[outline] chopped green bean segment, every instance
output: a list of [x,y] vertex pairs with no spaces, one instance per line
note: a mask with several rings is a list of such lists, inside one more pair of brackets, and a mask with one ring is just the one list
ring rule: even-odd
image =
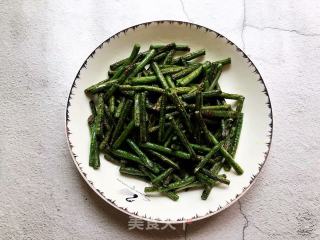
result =
[[230,183],[230,181],[224,177],[223,176],[215,175],[210,171],[206,169],[202,169],[201,171],[206,175],[216,181],[229,185]]
[[174,66],[170,67],[162,68],[160,70],[162,74],[171,74],[176,73],[184,69],[185,69],[185,67],[179,66]]
[[115,112],[115,118],[119,118],[125,103],[126,99],[123,97],[122,97],[119,103]]
[[190,144],[192,148],[193,147],[196,151],[197,150],[201,152],[205,152],[204,153],[210,152],[211,148],[204,146],[203,146],[196,144]]
[[119,148],[121,145],[125,140],[129,134],[130,134],[134,127],[134,120],[132,120],[126,127],[120,135],[118,139],[115,141],[112,147],[115,149]]
[[159,98],[161,98],[160,103],[160,112],[159,123],[158,140],[159,142],[163,142],[165,129],[165,115],[166,95],[163,95]]
[[108,89],[112,86],[117,83],[117,80],[111,80],[107,79],[107,80],[102,81],[94,85],[89,87],[90,88],[85,89],[85,93],[88,94],[94,94],[98,93],[103,92]]
[[153,60],[154,62],[158,62],[162,60],[166,57],[168,53],[166,52],[162,52],[164,53],[161,53],[155,56]]
[[210,62],[209,61],[208,66],[205,70],[205,81],[207,82],[208,86],[204,88],[207,92],[207,90],[209,87],[212,80],[211,78],[212,78],[214,70],[214,65]]
[[169,155],[174,156],[178,158],[185,159],[190,159],[191,157],[191,155],[185,152],[179,151],[174,150],[163,146],[152,143],[148,143],[148,142],[146,143],[141,145],[141,147],[148,149],[149,149],[161,152]]
[[100,166],[99,152],[97,139],[96,122],[95,118],[89,118],[88,121],[89,126],[90,130],[91,141],[90,145],[89,162],[89,166],[93,167],[94,169],[98,169]]
[[191,176],[187,178],[182,180],[178,181],[172,183],[167,186],[166,191],[175,189],[184,187],[189,185],[195,181],[195,177],[193,176]]
[[166,81],[169,87],[171,88],[175,88],[175,85],[173,81],[172,80],[171,76],[167,75],[168,76],[165,76]]
[[104,116],[105,104],[104,105],[103,95],[99,93],[97,101],[96,108],[97,113],[95,117],[95,130],[98,137],[102,135],[102,120]]
[[194,182],[188,185],[183,186],[174,190],[177,192],[178,192],[182,191],[186,189],[196,188],[200,188],[203,187],[203,184],[197,181]]
[[168,169],[152,180],[153,185],[154,184],[157,184],[161,182],[173,172],[173,168],[170,168]]
[[224,66],[225,65],[231,64],[231,58],[225,58],[227,59],[219,60],[212,63],[215,64],[220,64]]
[[202,106],[201,110],[231,110],[231,105],[229,104],[224,104],[222,105],[216,105]]
[[145,176],[145,174],[139,170],[135,168],[131,167],[120,167],[119,171],[121,172],[119,173],[135,176]]
[[190,66],[181,70],[182,71],[178,71],[177,73],[172,74],[172,79],[175,80],[182,78],[189,74],[195,70],[200,66],[198,65],[194,65]]
[[[192,91],[197,88],[194,86],[190,86],[192,87],[175,87],[171,88],[171,92],[172,91],[179,95],[185,94],[190,92],[191,91]],[[189,105],[185,106],[188,107],[189,107]]]
[[134,100],[134,125],[137,127],[141,126],[140,125],[140,95],[138,92],[136,95],[135,93]]
[[204,55],[205,55],[205,50],[203,49],[199,50],[194,52],[188,53],[178,58],[173,59],[172,63],[175,64],[179,62],[180,61],[184,61],[182,60],[188,61]]
[[148,152],[152,155],[156,157],[162,161],[175,168],[176,169],[180,169],[179,165],[167,157],[153,150],[148,150]]
[[203,69],[201,65],[200,67],[195,70],[188,75],[178,80],[177,79],[177,84],[180,86],[185,86],[191,82],[198,77],[201,73]]
[[220,110],[206,110],[201,109],[201,112],[203,116],[211,118],[235,118],[239,117],[239,113],[236,111],[228,110],[230,111]]
[[165,93],[165,90],[161,88],[152,86],[142,85],[135,86],[127,85],[120,85],[119,87],[120,91],[139,91],[137,92],[145,91],[154,92],[162,94]]
[[113,132],[111,140],[111,143],[113,143],[116,139],[120,133],[120,132],[122,129],[125,122],[126,118],[129,113],[131,109],[132,103],[133,101],[129,99],[130,100],[127,100],[123,108],[118,121],[114,131]]
[[165,78],[160,70],[160,69],[156,62],[154,62],[151,64],[152,68],[156,74],[157,77],[161,84],[164,89],[165,89],[169,88],[168,84],[165,79]]
[[172,49],[175,49],[176,45],[173,41],[172,43],[170,43],[161,47],[156,49],[156,51],[158,54],[169,51]]
[[[178,51],[190,51],[190,49],[188,45],[180,44],[175,44],[175,48],[174,49]],[[158,49],[163,47],[166,45],[160,44],[154,44],[150,46],[150,49]]]
[[99,149],[102,151],[104,151],[107,146],[109,143],[111,136],[112,133],[111,128],[110,130],[105,133],[107,134],[105,134],[103,139],[99,146]]
[[235,133],[233,145],[231,150],[231,154],[233,158],[235,157],[239,142],[242,126],[243,120],[243,113],[241,113],[240,116],[237,121],[236,126],[236,131]]
[[147,120],[146,103],[146,96],[145,92],[144,92],[140,94],[139,102],[140,112],[140,142],[146,142],[147,140]]
[[223,65],[219,63],[216,68],[216,73],[213,80],[211,84],[207,90],[209,91],[214,90],[217,84],[222,72],[222,69]]
[[144,166],[144,162],[137,156],[123,150],[118,149],[116,150],[110,149],[112,150],[109,150],[111,154],[115,157],[117,157],[121,158],[135,162]]
[[164,60],[163,64],[171,64],[173,57],[175,53],[175,49],[171,49],[173,50],[170,50],[168,54],[166,56]]
[[146,84],[153,83],[157,82],[157,76],[146,76],[142,77],[135,77],[130,79],[129,82],[132,85],[141,85]]
[[115,97],[113,96],[112,95],[109,99],[109,109],[111,114],[113,114],[115,110]]
[[[207,98],[216,98],[221,96],[221,91],[219,90],[212,90],[214,91],[210,91],[202,92],[202,95],[204,99]],[[190,100],[195,99],[196,95],[196,92],[191,92],[193,93],[190,93],[182,95],[182,99],[185,100]]]

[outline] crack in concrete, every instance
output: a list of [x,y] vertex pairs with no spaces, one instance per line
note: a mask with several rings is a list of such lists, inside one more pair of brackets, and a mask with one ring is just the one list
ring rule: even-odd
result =
[[292,29],[288,29],[276,27],[267,26],[261,27],[250,24],[246,24],[245,27],[250,27],[258,30],[263,31],[267,29],[276,30],[281,31],[294,33],[298,35],[313,37],[317,37],[320,36],[320,34],[316,33],[305,33],[298,30]]
[[245,231],[249,224],[249,221],[245,213],[243,212],[242,207],[240,200],[238,200],[239,207],[240,213],[243,217],[245,220],[245,222],[242,229],[242,240],[245,240]]
[[244,36],[244,32],[246,25],[246,0],[243,0],[243,19],[242,26],[241,37],[243,50],[245,50],[245,44],[243,34]]
[[183,0],[179,0],[182,8],[182,10],[185,16],[190,23],[191,20],[186,10],[184,5]]

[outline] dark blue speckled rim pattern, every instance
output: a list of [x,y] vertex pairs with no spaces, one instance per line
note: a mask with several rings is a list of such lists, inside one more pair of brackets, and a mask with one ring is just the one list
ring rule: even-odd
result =
[[[73,82],[68,98],[66,110],[66,135],[69,149],[74,162],[79,171],[81,175],[88,184],[101,198],[114,207],[126,214],[148,221],[156,222],[160,223],[181,224],[181,223],[197,221],[208,217],[218,213],[232,205],[246,193],[256,180],[261,170],[265,163],[269,153],[271,145],[272,140],[273,128],[273,117],[271,104],[269,95],[266,87],[261,75],[256,67],[248,56],[235,44],[224,36],[215,31],[197,24],[182,21],[170,20],[163,20],[159,21],[154,21],[138,24],[125,29],[115,34],[100,44],[87,58],[80,68]],[[142,26],[146,27],[152,24],[157,24],[159,25],[164,23],[169,24],[175,24],[184,25],[192,27],[196,27],[198,29],[202,29],[207,32],[215,33],[217,38],[222,38],[226,40],[228,44],[236,47],[236,51],[241,52],[243,57],[247,60],[249,66],[254,68],[254,73],[258,75],[258,80],[262,83],[264,88],[263,92],[267,97],[268,101],[266,103],[270,111],[269,115],[270,121],[270,131],[269,140],[266,144],[269,149],[264,153],[265,157],[264,161],[260,165],[258,174],[252,176],[248,186],[244,187],[242,192],[235,197],[234,199],[230,199],[225,206],[219,206],[216,210],[210,211],[203,215],[202,216],[196,215],[190,219],[180,218],[182,219],[155,219],[149,216],[144,215],[144,217],[137,212],[129,212],[127,208],[124,208],[117,205],[115,200],[110,199],[105,196],[103,192],[95,188],[93,182],[87,179],[86,173],[82,169],[82,168],[77,160],[77,155],[73,151],[73,145],[71,141],[69,136],[71,133],[68,126],[69,121],[69,111],[70,101],[72,98],[73,90],[76,86],[77,81],[80,77],[80,74],[83,68],[86,68],[87,63],[89,59],[93,57],[98,49],[102,48],[104,44],[109,43],[111,40],[116,38],[123,33],[125,33],[130,29],[134,30]]]

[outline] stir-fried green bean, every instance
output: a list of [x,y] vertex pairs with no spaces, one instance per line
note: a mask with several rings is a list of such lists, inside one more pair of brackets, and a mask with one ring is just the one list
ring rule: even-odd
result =
[[[230,185],[226,175],[220,173],[221,169],[232,168],[239,175],[244,172],[235,160],[243,123],[243,115],[244,95],[224,92],[220,89],[219,80],[224,71],[228,71],[227,65],[231,64],[231,58],[201,62],[193,59],[205,56],[205,49],[190,52],[190,47],[184,44],[170,43],[168,44],[153,44],[146,52],[140,52],[140,45],[135,43],[129,57],[123,59],[111,65],[106,74],[108,78],[86,88],[84,92],[90,99],[89,105],[92,113],[88,119],[90,138],[89,165],[95,169],[100,167],[99,153],[104,153],[105,159],[120,166],[119,171],[126,176],[132,176],[150,183],[145,189],[146,193],[157,192],[175,201],[179,199],[178,193],[187,189],[203,189],[201,199],[205,200],[216,185],[221,184]],[[188,51],[183,55],[175,55],[180,51]],[[231,103],[227,99],[233,100]]]

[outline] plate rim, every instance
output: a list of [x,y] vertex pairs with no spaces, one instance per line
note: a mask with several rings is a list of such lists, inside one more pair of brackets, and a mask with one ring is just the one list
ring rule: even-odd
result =
[[[93,50],[85,60],[78,71],[73,81],[68,95],[65,116],[65,135],[67,139],[68,148],[70,152],[73,161],[83,179],[98,196],[113,207],[130,216],[141,219],[146,221],[169,224],[178,224],[194,222],[210,217],[226,209],[234,204],[253,186],[266,162],[271,148],[273,133],[273,112],[269,93],[261,74],[253,62],[244,51],[233,42],[223,35],[216,31],[204,26],[195,23],[177,20],[156,20],[136,24],[121,30],[106,39]],[[269,125],[270,129],[268,138],[269,142],[266,142],[268,149],[264,152],[265,156],[263,162],[259,164],[259,170],[256,174],[252,176],[248,186],[244,187],[241,193],[236,195],[236,197],[228,201],[226,205],[222,207],[220,206],[214,211],[208,210],[210,211],[201,216],[196,215],[190,219],[183,218],[174,220],[170,219],[166,219],[162,220],[140,215],[136,212],[129,212],[127,208],[124,208],[117,205],[114,200],[108,198],[99,190],[93,184],[87,177],[85,172],[83,172],[81,166],[76,160],[77,155],[72,150],[73,146],[69,136],[71,133],[67,124],[70,122],[69,115],[70,99],[71,101],[72,91],[76,85],[76,80],[78,79],[83,68],[86,68],[87,62],[94,55],[97,50],[102,48],[102,46],[123,33],[125,34],[128,30],[137,28],[143,26],[147,27],[152,24],[164,24],[164,23],[184,25],[191,27],[195,27],[198,29],[202,29],[208,32],[215,33],[217,38],[222,38],[226,40],[229,45],[236,47],[236,51],[240,52],[242,55],[254,69],[253,73],[257,74],[259,78],[258,79],[262,84],[264,88],[262,92],[267,96],[267,100],[266,104],[270,111],[269,115],[270,121]]]

